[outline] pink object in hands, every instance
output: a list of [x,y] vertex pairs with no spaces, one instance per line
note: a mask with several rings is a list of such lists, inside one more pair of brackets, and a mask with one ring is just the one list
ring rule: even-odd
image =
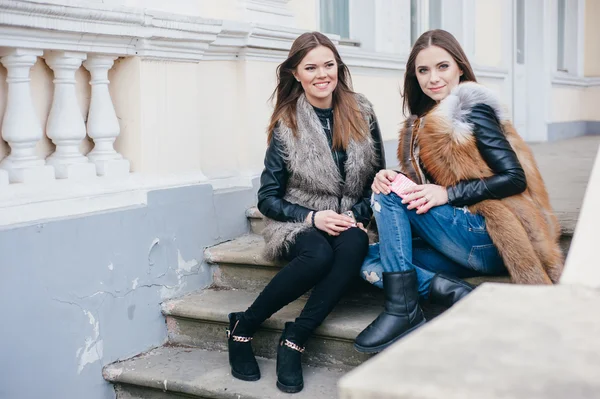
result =
[[[392,183],[390,187],[392,191],[402,198],[406,195],[401,193],[405,190],[418,185],[403,174],[399,173]],[[417,209],[421,209],[420,205]],[[413,200],[411,204],[415,201]]]
[[392,191],[396,193],[400,197],[403,190],[416,186],[417,184],[403,174],[399,173],[392,183],[391,187],[390,187]]

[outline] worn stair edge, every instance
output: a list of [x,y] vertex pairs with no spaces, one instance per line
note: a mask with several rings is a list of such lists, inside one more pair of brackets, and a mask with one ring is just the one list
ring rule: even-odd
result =
[[[229,312],[243,311],[256,299],[256,293],[242,290],[220,290],[206,289],[178,299],[169,300],[161,304],[162,313],[166,316],[180,317],[217,323],[228,324],[228,316]],[[351,304],[339,303],[322,324],[315,331],[316,336],[347,340],[353,340],[381,312],[383,304]],[[280,331],[284,329],[285,322],[294,320],[300,313],[306,302],[306,298],[302,297],[283,308],[264,322],[261,327]]]
[[[225,399],[236,399],[240,398],[257,399],[281,398],[286,396],[276,388],[275,360],[257,358],[261,371],[261,380],[254,382],[245,382],[231,376],[227,353],[206,351],[194,348],[164,346],[139,355],[130,359],[113,363],[104,367],[103,372],[104,379],[118,386],[117,392],[128,392],[128,386],[136,386],[132,391],[144,396],[127,396],[131,398],[149,398],[151,392],[166,392],[200,398]],[[337,398],[337,381],[343,375],[343,371],[330,368],[304,366],[305,388],[293,398]],[[148,388],[148,396],[139,387]]]
[[[263,255],[264,241],[261,236],[254,234],[249,234],[227,242],[205,249],[205,259],[210,263],[223,265],[222,270],[215,271],[215,281],[218,285],[244,289],[257,289],[264,285],[278,272],[280,267],[283,266],[283,262],[273,262],[266,259]],[[510,282],[509,276],[483,276],[473,278],[465,279],[472,284],[478,285],[484,282]],[[236,276],[236,268],[243,268],[252,267],[256,270],[246,271],[241,279]],[[258,275],[258,279],[254,278],[253,274]],[[243,282],[247,282],[246,286]],[[240,270],[240,273],[245,271]]]
[[268,259],[264,256],[263,251],[265,245],[262,236],[255,234],[248,234],[226,242],[205,249],[204,254],[205,261],[212,264],[221,263],[226,263],[265,266],[273,266],[277,267],[282,265],[282,262],[275,262]]
[[[173,300],[163,304],[163,312],[167,320],[168,342],[177,345],[187,345],[208,350],[227,351],[227,343],[225,331],[228,326],[228,313],[234,311],[244,311],[256,297],[256,293],[233,290],[224,291],[207,290],[183,298],[179,301]],[[353,347],[354,339],[382,310],[382,300],[375,304],[339,304],[310,338],[306,345],[303,361],[309,364],[337,367],[347,369],[361,364],[370,358],[370,355],[357,352]],[[256,354],[268,358],[275,358],[280,336],[286,322],[294,320],[300,313],[306,302],[306,298],[302,297],[282,309],[262,324],[254,336],[253,348]]]
[[[578,212],[554,211],[559,221],[561,228],[561,236],[573,236],[578,218]],[[261,234],[264,227],[264,217],[257,207],[252,207],[246,210],[246,216],[250,221],[252,228],[252,233],[257,234]]]

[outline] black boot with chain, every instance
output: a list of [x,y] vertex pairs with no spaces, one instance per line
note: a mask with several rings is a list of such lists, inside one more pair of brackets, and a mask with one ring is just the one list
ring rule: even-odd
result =
[[301,357],[304,350],[304,344],[308,337],[309,333],[303,329],[296,327],[293,322],[287,322],[280,339],[277,354],[277,387],[282,391],[288,393],[295,393],[300,392],[303,388],[303,378],[301,362]]
[[251,344],[252,337],[256,329],[248,323],[244,317],[244,312],[229,313],[229,318],[230,324],[227,332],[229,355],[229,359],[232,375],[237,378],[246,381],[257,381],[261,378],[260,370],[253,352]]

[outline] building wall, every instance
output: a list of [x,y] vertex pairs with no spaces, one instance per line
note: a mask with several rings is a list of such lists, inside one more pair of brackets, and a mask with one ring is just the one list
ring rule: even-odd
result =
[[593,0],[586,0],[585,3],[585,53],[585,58],[584,75],[587,76],[600,77],[600,46],[598,42],[600,35],[600,24],[598,24],[598,20],[600,17],[600,2]]
[[0,331],[0,340],[3,344],[0,364],[3,374],[0,397],[15,399],[44,398],[72,398],[103,399],[114,398],[114,388],[102,379],[102,366],[119,359],[128,357],[162,344],[166,338],[166,328],[160,310],[161,301],[203,288],[212,283],[212,268],[203,261],[203,248],[248,232],[248,223],[244,215],[245,210],[255,203],[256,187],[215,193],[210,185],[205,184],[149,192],[146,206],[53,221],[42,221],[24,226],[0,229],[0,269],[4,272],[0,284],[0,300],[5,304],[3,312],[4,326]]
[[505,8],[503,2],[492,0],[477,0],[475,3],[475,37],[474,62],[479,65],[486,66],[502,66],[503,62],[502,58],[503,40],[507,40],[503,28],[504,19],[512,17],[509,15],[505,15]]

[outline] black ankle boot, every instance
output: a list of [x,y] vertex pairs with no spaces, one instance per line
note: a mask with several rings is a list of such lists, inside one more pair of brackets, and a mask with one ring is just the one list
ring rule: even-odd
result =
[[359,352],[372,353],[381,351],[402,337],[425,323],[425,318],[419,304],[419,299],[416,272],[413,270],[404,272],[383,272],[383,285],[385,301],[384,311],[364,330],[355,339],[355,347]]
[[260,379],[260,371],[252,349],[251,342],[254,330],[245,319],[242,312],[228,314],[230,323],[227,333],[229,356],[229,361],[231,368],[231,372],[233,376],[239,379],[247,381],[255,381]]
[[446,276],[441,274],[436,274],[431,281],[429,292],[429,301],[433,304],[442,305],[449,308],[464,297],[473,291],[475,287],[460,279]]
[[294,323],[289,322],[285,324],[285,328],[281,336],[277,352],[277,363],[276,367],[277,373],[277,387],[282,391],[288,393],[297,393],[303,389],[303,378],[301,362],[301,356],[304,351],[304,344],[307,338],[307,333],[294,327]]

